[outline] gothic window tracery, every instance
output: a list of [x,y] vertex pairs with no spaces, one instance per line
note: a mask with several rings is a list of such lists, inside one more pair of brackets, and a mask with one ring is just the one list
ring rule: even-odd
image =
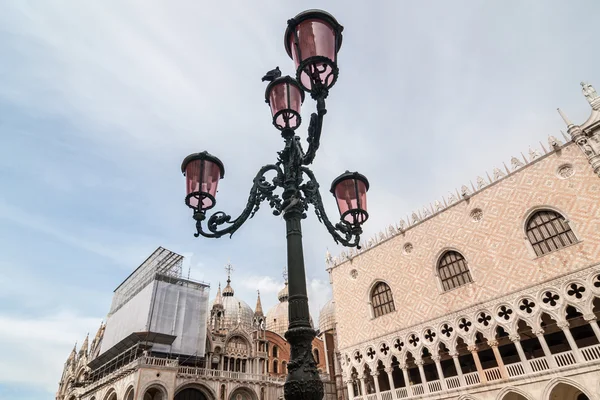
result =
[[527,237],[533,248],[537,256],[541,256],[570,245],[576,243],[577,239],[570,227],[564,216],[557,212],[545,209],[535,212],[529,219],[526,226],[526,231]]
[[441,280],[442,286],[444,291],[448,291],[472,282],[472,279],[469,268],[465,259],[462,255],[456,251],[446,251],[438,263],[438,274]]
[[375,318],[389,313],[395,310],[392,293],[390,288],[387,284],[383,282],[378,282],[375,286],[372,291],[371,296],[371,301]]

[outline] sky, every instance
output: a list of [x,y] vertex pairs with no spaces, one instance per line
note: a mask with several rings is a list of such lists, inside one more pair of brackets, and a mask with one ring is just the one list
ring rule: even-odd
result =
[[[278,65],[284,74],[295,74],[282,42],[287,20],[307,8],[322,8],[333,14],[345,28],[339,59],[340,75],[328,98],[321,145],[312,168],[320,182],[327,212],[334,222],[338,217],[333,197],[327,193],[332,180],[346,170],[357,170],[369,178],[368,205],[370,217],[365,226],[365,239],[454,190],[532,147],[541,152],[540,143],[565,128],[555,109],[560,106],[575,123],[582,123],[591,112],[578,84],[583,80],[600,86],[600,53],[594,51],[600,2],[594,0],[566,2],[552,0],[359,2],[355,1],[278,1],[242,2],[107,0],[101,2],[8,0],[0,3],[0,344],[0,400],[38,400],[54,398],[63,366],[74,343],[95,332],[108,311],[113,290],[159,245],[186,256],[184,273],[211,284],[211,299],[226,277],[224,266],[230,259],[235,269],[231,281],[237,295],[254,308],[258,288],[265,310],[276,304],[286,258],[284,220],[273,216],[266,205],[230,239],[195,239],[191,212],[184,204],[184,180],[179,167],[186,154],[207,150],[225,163],[226,177],[220,184],[216,208],[235,216],[244,208],[253,176],[262,165],[272,163],[283,143],[264,100],[263,74]],[[308,291],[313,319],[332,294],[324,262],[327,248],[335,255],[342,251],[311,211],[303,226]],[[317,107],[308,95],[302,111],[305,122]],[[297,131],[305,144],[306,123]]]

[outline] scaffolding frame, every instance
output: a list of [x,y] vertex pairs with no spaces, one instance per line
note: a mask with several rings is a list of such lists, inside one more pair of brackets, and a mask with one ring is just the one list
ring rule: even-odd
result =
[[157,274],[176,279],[182,279],[182,274],[183,256],[162,247],[158,247],[141,265],[137,268],[115,289],[110,311],[108,315],[112,315],[133,297],[154,280]]

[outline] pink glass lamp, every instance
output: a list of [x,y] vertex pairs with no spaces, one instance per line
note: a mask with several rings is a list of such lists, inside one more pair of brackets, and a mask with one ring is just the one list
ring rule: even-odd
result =
[[287,130],[295,130],[301,125],[301,118],[300,114],[301,108],[305,95],[298,82],[289,76],[285,76],[276,79],[269,83],[265,92],[265,99],[271,109],[273,120],[273,125],[278,129],[282,131]]
[[186,179],[186,185],[187,195],[185,199],[185,203],[196,212],[203,212],[215,206],[216,201],[215,197],[219,180],[224,177],[224,167],[222,162],[216,157],[205,151],[204,152],[191,154],[184,159],[181,169]]
[[342,32],[343,28],[331,14],[321,10],[307,10],[290,19],[285,33],[284,42],[287,53],[294,60],[297,71],[296,77],[303,89],[313,94],[320,91],[328,89],[333,86],[338,77],[337,55],[342,43]]
[[357,172],[351,172],[347,171],[332,181],[331,192],[336,199],[341,219],[352,226],[357,227],[364,223],[368,218],[366,196],[369,186],[369,182],[365,176]]

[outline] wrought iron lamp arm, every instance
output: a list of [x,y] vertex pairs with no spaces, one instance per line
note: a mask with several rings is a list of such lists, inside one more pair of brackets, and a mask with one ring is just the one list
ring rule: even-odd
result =
[[303,165],[310,165],[315,157],[320,144],[320,140],[321,132],[322,128],[323,116],[327,110],[323,110],[318,113],[312,113],[308,129],[308,136],[307,140],[309,144],[308,150],[304,156],[302,162]]
[[[261,168],[255,176],[246,207],[236,219],[231,220],[231,216],[221,211],[216,212],[208,218],[207,224],[208,232],[204,230],[202,224],[206,217],[205,212],[198,212],[193,216],[196,220],[196,228],[198,232],[194,234],[195,238],[201,235],[208,238],[218,238],[229,233],[230,238],[243,224],[247,219],[252,218],[259,209],[260,205],[263,201],[268,200],[270,207],[274,209],[273,213],[277,215],[281,214],[281,208],[282,200],[279,195],[273,191],[282,185],[283,173],[278,165],[270,164]],[[273,178],[272,183],[267,181],[265,174],[270,171],[275,171],[277,175]],[[220,230],[218,228],[225,224],[230,224]]]
[[309,177],[309,181],[300,187],[305,196],[306,204],[312,204],[316,215],[320,222],[324,224],[336,243],[339,243],[347,247],[356,247],[360,250],[360,236],[362,233],[360,226],[353,226],[343,220],[334,225],[329,219],[324,208],[322,199],[319,190],[319,185],[314,174],[309,168],[302,166],[301,170]]

